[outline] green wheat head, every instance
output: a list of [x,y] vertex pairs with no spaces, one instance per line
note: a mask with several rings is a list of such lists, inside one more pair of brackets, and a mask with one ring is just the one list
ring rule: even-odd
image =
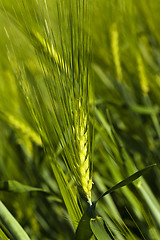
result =
[[[89,29],[88,6],[88,1],[67,1],[57,1],[57,13],[59,34],[55,37],[48,14],[48,7],[46,2],[45,9],[35,12],[35,18],[40,29],[39,33],[36,29],[26,26],[25,21],[21,23],[15,19],[16,24],[25,34],[29,39],[35,50],[41,69],[43,73],[42,78],[37,80],[30,71],[30,65],[24,64],[17,71],[22,70],[18,77],[25,97],[37,123],[43,143],[49,153],[53,157],[53,161],[57,161],[56,153],[61,149],[61,153],[59,157],[63,160],[69,172],[71,177],[76,183],[79,189],[83,189],[82,190],[91,205],[92,174],[91,167],[92,166],[90,153],[91,148],[89,116],[90,88],[90,58],[89,54],[90,42],[88,31]],[[39,22],[41,11],[46,16],[41,23]],[[17,66],[13,66],[14,70]]]

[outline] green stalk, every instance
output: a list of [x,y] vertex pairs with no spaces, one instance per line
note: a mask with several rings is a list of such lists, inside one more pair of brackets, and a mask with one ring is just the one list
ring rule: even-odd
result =
[[5,226],[11,234],[12,235],[14,240],[30,240],[30,239],[27,234],[16,220],[4,205],[0,200],[0,218]]

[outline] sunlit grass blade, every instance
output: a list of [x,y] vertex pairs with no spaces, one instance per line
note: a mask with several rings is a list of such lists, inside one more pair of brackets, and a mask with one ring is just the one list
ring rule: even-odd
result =
[[7,229],[11,234],[14,239],[17,240],[30,240],[29,236],[27,234],[16,220],[11,214],[1,201],[0,202],[0,218],[3,223]]
[[1,240],[9,240],[9,239],[0,227],[0,236]]

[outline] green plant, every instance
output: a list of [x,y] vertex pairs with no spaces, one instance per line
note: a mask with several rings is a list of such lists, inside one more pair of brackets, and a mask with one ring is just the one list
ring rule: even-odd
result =
[[[100,5],[96,0],[93,7],[91,1],[67,0],[55,1],[26,0],[12,3],[8,1],[1,1],[2,19],[4,28],[2,45],[7,43],[8,62],[5,58],[2,64],[0,118],[3,131],[0,133],[3,140],[0,146],[1,154],[2,181],[0,187],[3,192],[2,198],[11,206],[10,199],[6,197],[6,190],[15,197],[13,203],[17,209],[14,213],[17,217],[23,215],[21,210],[27,201],[31,201],[29,207],[25,208],[26,222],[24,227],[32,239],[72,239],[74,234],[76,239],[90,239],[95,237],[99,239],[153,239],[159,239],[159,226],[160,206],[158,200],[160,196],[160,190],[157,183],[155,190],[147,177],[140,180],[135,180],[151,169],[148,175],[154,173],[156,182],[160,173],[154,162],[159,163],[158,155],[160,130],[158,117],[159,111],[158,83],[159,76],[157,72],[159,55],[157,44],[159,40],[155,28],[158,24],[158,15],[149,21],[146,20],[151,14],[147,6],[140,0],[137,5],[131,1],[124,0],[110,3],[103,0]],[[23,236],[14,236],[8,224],[2,231],[9,237],[22,240]],[[25,199],[23,204],[16,205],[17,198]],[[154,4],[150,4],[154,13],[159,0]],[[153,42],[151,50],[147,42],[150,38]],[[115,190],[129,184],[116,193],[110,194]],[[156,79],[153,84],[148,81],[148,76],[152,79]],[[19,217],[19,221],[24,225],[24,217]],[[64,216],[68,219],[66,229],[64,222]],[[140,33],[134,28],[137,23]],[[50,206],[50,212],[45,206]],[[25,192],[21,197],[20,192]],[[139,40],[138,34],[142,34]],[[3,56],[7,56],[4,50]],[[0,214],[3,221],[4,216]],[[145,20],[140,17],[145,16]]]

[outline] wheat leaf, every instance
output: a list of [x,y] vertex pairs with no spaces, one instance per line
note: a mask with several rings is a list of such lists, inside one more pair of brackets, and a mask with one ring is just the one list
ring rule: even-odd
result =
[[0,200],[0,218],[5,226],[11,234],[12,235],[14,240],[30,240],[29,236],[27,234],[16,220],[4,205]]
[[86,210],[81,219],[77,228],[75,236],[75,240],[88,240],[92,237],[93,233],[90,226],[90,220],[93,218],[95,218],[95,207],[96,205],[94,203],[90,206],[88,206],[87,210]]
[[104,226],[104,222],[102,218],[101,217],[97,217],[95,218],[90,220],[90,225],[93,232],[95,236],[98,240],[109,240],[111,239],[107,233]]
[[148,166],[143,169],[138,171],[124,180],[120,182],[108,190],[100,196],[96,202],[100,200],[100,199],[108,194],[113,192],[114,191],[127,185],[131,183],[143,175],[155,166],[157,165],[155,164],[151,164],[153,165]]
[[41,188],[32,187],[32,186],[25,185],[15,180],[10,180],[6,181],[0,181],[0,191],[14,192],[17,193],[31,192],[35,191],[37,192],[41,192],[47,194],[51,194],[51,193],[46,191]]
[[0,227],[0,239],[3,240],[9,240],[9,239]]

